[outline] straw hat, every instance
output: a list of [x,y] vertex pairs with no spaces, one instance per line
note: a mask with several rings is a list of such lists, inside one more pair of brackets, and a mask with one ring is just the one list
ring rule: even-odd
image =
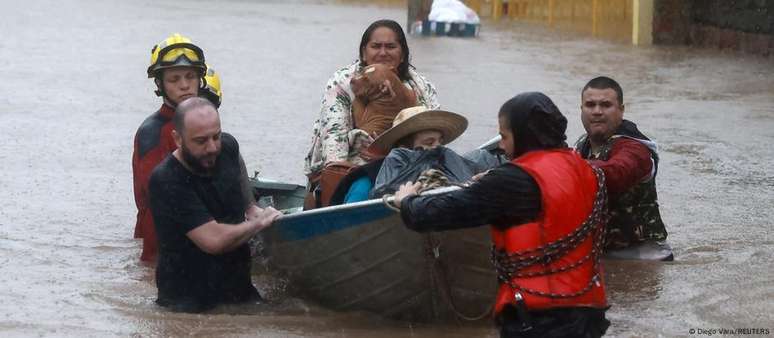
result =
[[440,110],[431,110],[424,106],[416,106],[401,110],[394,119],[392,127],[377,137],[369,147],[368,151],[372,153],[385,153],[394,147],[395,143],[405,137],[420,131],[429,130],[436,130],[441,132],[443,136],[443,144],[450,143],[458,137],[466,130],[468,123],[466,118],[456,113]]

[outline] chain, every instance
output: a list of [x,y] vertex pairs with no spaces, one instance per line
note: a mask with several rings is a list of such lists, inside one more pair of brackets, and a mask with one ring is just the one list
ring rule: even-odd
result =
[[[599,284],[600,278],[598,268],[602,250],[602,245],[604,234],[604,228],[607,218],[607,212],[606,208],[607,196],[604,174],[600,168],[593,168],[598,182],[598,190],[594,200],[592,212],[581,225],[569,234],[545,245],[530,249],[510,253],[492,247],[492,261],[498,274],[498,279],[501,283],[508,284],[512,289],[550,298],[567,298],[574,297],[584,294],[590,290],[594,284]],[[513,279],[548,275],[570,270],[575,268],[591,259],[593,260],[593,269],[595,273],[584,288],[576,292],[570,293],[552,293],[523,287],[515,283]],[[563,266],[549,268],[542,271],[524,272],[524,269],[537,264],[548,264],[565,255],[589,237],[593,240],[592,250],[579,260]]]

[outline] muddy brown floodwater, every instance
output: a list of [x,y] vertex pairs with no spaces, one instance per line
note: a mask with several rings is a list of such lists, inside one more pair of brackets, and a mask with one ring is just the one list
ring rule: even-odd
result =
[[[272,304],[221,308],[205,315],[171,314],[154,305],[153,268],[139,263],[140,242],[132,238],[135,217],[130,164],[133,134],[142,120],[160,106],[145,72],[151,46],[173,32],[184,33],[203,48],[211,65],[221,74],[225,96],[221,110],[224,129],[238,138],[249,169],[280,180],[303,182],[302,165],[325,80],[339,67],[355,59],[360,35],[369,22],[382,17],[405,21],[403,8],[306,1],[234,1],[2,0],[4,17],[0,22],[0,137],[0,336],[194,336],[491,337],[497,334],[490,325],[413,325],[356,313],[335,313],[284,295],[276,281],[257,271],[255,284],[272,299]],[[774,220],[774,61],[737,54],[669,47],[633,47],[522,24],[485,22],[480,39],[410,38],[412,63],[437,86],[442,107],[466,114],[471,128],[452,148],[466,151],[496,134],[496,111],[505,100],[522,91],[543,91],[553,98],[570,120],[569,137],[572,141],[582,133],[579,112],[580,88],[590,78],[604,73],[620,80],[625,90],[626,116],[659,143],[662,157],[658,185],[663,215],[677,259],[671,263],[607,262],[612,337],[691,336],[690,329],[745,328],[774,328],[774,241],[771,234]]]

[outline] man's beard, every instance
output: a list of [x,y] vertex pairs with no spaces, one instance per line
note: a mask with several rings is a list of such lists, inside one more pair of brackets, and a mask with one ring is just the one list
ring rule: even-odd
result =
[[[201,157],[197,157],[192,154],[184,144],[181,147],[181,151],[183,159],[193,172],[200,175],[204,175],[209,176],[214,172],[215,166],[214,164],[211,168],[204,167],[201,163],[204,156]],[[216,157],[215,162],[217,159],[217,154]]]

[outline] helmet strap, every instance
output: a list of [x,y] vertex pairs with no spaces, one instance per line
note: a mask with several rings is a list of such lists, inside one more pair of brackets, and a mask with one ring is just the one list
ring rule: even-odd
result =
[[154,91],[157,96],[162,97],[166,100],[166,96],[163,89],[163,72],[159,72],[155,78],[154,77],[154,82],[158,88]]

